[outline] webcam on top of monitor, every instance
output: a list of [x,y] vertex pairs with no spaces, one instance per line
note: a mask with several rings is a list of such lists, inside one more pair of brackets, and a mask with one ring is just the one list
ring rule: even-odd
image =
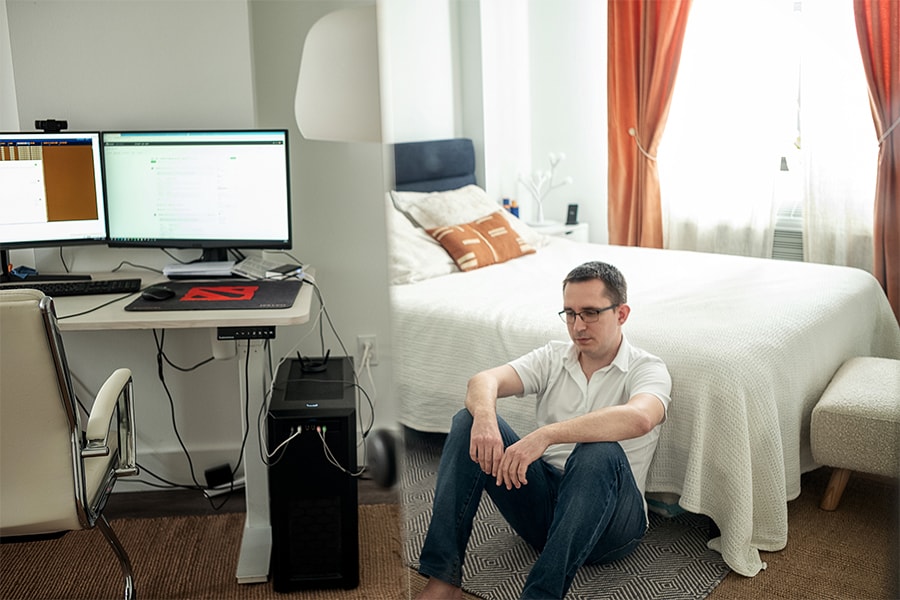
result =
[[58,133],[63,130],[68,128],[67,120],[45,119],[47,120],[35,120],[35,128],[43,131],[47,133]]

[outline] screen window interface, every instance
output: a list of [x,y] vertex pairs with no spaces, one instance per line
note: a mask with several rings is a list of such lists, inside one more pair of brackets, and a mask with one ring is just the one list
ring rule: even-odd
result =
[[0,134],[0,245],[6,247],[47,245],[56,242],[104,241],[106,234],[101,175],[99,133],[27,133],[23,134]]
[[110,240],[124,242],[230,240],[289,241],[289,185],[286,155],[286,133],[282,131],[226,132],[142,132],[104,133],[103,142]]

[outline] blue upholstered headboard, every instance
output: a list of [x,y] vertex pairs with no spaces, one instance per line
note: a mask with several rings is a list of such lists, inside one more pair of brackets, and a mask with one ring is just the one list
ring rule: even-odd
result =
[[476,183],[474,146],[471,139],[457,138],[453,139],[419,142],[412,142],[395,144],[395,188],[399,191],[412,191],[425,192],[450,190]]

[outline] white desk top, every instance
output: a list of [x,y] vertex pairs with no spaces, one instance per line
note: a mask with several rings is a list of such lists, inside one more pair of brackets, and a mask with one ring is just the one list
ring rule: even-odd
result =
[[[293,306],[285,309],[258,309],[183,311],[129,312],[123,309],[137,297],[137,293],[124,296],[118,301],[84,314],[79,314],[115,299],[118,295],[101,295],[69,296],[54,298],[60,331],[132,330],[141,329],[211,328],[221,326],[276,326],[302,324],[309,320],[312,295],[312,284],[306,283],[301,287]],[[91,274],[96,279],[128,278],[141,277],[143,287],[168,281],[163,275],[129,272]],[[313,276],[314,270],[306,269]],[[70,318],[64,317],[78,314]]]

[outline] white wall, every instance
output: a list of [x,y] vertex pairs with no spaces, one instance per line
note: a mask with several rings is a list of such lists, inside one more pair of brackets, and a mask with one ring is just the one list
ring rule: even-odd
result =
[[[14,78],[16,115],[26,131],[36,118],[68,119],[71,130],[138,128],[288,127],[291,137],[294,255],[313,266],[331,318],[351,355],[356,355],[356,335],[377,334],[380,364],[373,368],[378,407],[376,426],[393,427],[397,417],[391,401],[391,360],[383,202],[384,179],[383,150],[378,144],[334,144],[302,140],[293,117],[293,101],[304,34],[318,17],[349,2],[251,2],[232,0],[189,2],[159,0],[50,0],[27,3],[15,0],[6,4]],[[184,459],[171,427],[168,398],[156,377],[155,343],[151,331],[132,333],[93,332],[64,335],[71,366],[88,388],[95,392],[106,373],[123,364],[132,368],[135,376],[140,461],[152,470],[181,482],[189,481]],[[186,375],[167,370],[175,416],[199,477],[207,467],[236,462],[241,439],[238,366],[233,359],[216,361]],[[159,267],[171,261],[162,251],[95,248],[65,248],[66,261],[73,270],[109,270],[124,259]],[[175,363],[188,367],[211,355],[208,331],[167,331],[164,348]],[[275,359],[299,342],[304,355],[319,354],[318,331],[310,326],[279,328],[272,350]],[[55,270],[60,267],[56,249],[36,252],[39,269]],[[344,353],[325,324],[326,347],[336,356]],[[186,259],[197,252],[180,251]]]
[[607,175],[606,84],[607,34],[606,3],[593,0],[495,0],[489,1],[451,0],[458,24],[457,50],[462,67],[460,84],[464,111],[462,133],[474,138],[485,156],[485,175],[478,178],[491,196],[499,199],[505,196],[519,200],[521,217],[527,221],[536,218],[536,208],[524,187],[518,183],[519,175],[528,177],[533,170],[548,170],[547,156],[551,151],[568,155],[558,170],[559,177],[572,176],[575,182],[548,195],[544,208],[545,218],[564,222],[568,203],[578,203],[580,221],[589,223],[591,242],[607,243]]
[[579,220],[590,225],[591,241],[605,244],[608,240],[607,197],[608,168],[606,79],[607,45],[606,3],[593,0],[531,0],[529,4],[531,10],[529,55],[531,67],[530,94],[531,101],[532,163],[535,169],[548,170],[547,156],[551,152],[564,152],[568,158],[559,165],[559,178],[573,176],[573,183],[557,190],[548,196],[544,204],[545,218],[565,222],[567,204],[579,203]]
[[458,103],[457,92],[453,75],[454,61],[451,33],[450,5],[447,0],[387,0],[379,3],[379,31],[383,77],[382,106],[388,126],[385,130],[385,142],[390,143],[450,138],[458,135],[455,125],[456,107]]
[[0,131],[17,131],[19,127],[18,116],[15,103],[15,82],[9,36],[8,19],[5,18],[7,8],[7,0],[0,0],[0,13],[4,18],[0,19]]

